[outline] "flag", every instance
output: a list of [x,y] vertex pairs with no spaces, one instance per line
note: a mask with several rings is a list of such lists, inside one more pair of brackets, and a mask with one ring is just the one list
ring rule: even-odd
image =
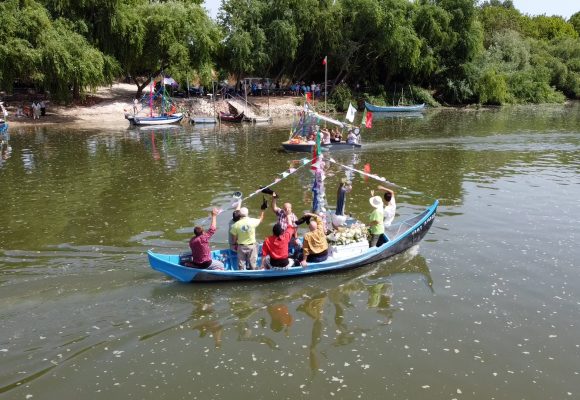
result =
[[366,111],[365,120],[365,127],[368,128],[372,128],[372,124],[373,116],[372,112],[368,111]]
[[326,55],[322,62],[322,65],[327,65],[327,57]]
[[312,100],[312,94],[311,92],[307,92],[306,95],[306,101],[308,102]]
[[361,126],[366,126],[367,112],[366,107],[363,113],[363,118],[361,122]]
[[349,105],[347,113],[345,118],[350,122],[353,123],[356,111],[356,110],[352,105],[350,102]]

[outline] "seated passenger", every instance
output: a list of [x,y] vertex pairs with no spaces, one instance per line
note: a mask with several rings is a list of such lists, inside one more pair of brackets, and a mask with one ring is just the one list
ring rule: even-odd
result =
[[209,244],[209,239],[212,237],[216,230],[216,218],[219,213],[219,209],[215,208],[211,212],[212,221],[209,229],[206,233],[201,226],[196,226],[194,229],[194,235],[190,241],[189,244],[192,254],[192,263],[194,268],[216,270],[224,270],[224,265],[221,261],[211,259],[211,250]]
[[[354,130],[350,130],[346,141],[349,144],[356,144],[358,141],[358,137]],[[358,131],[358,128],[357,129]]]
[[262,269],[286,269],[292,267],[294,263],[293,260],[289,259],[288,253],[290,240],[292,239],[295,229],[289,222],[289,216],[288,218],[286,230],[283,230],[281,223],[276,223],[273,227],[273,235],[266,238],[262,246]]
[[342,138],[342,134],[338,129],[334,131],[334,135],[333,140],[335,142],[341,142]]
[[325,233],[323,220],[318,215],[310,213],[305,213],[305,216],[310,216],[311,220],[309,223],[309,231],[304,235],[303,246],[303,251],[300,263],[302,267],[307,267],[307,263],[310,262],[315,263],[325,261],[328,256],[328,244]]

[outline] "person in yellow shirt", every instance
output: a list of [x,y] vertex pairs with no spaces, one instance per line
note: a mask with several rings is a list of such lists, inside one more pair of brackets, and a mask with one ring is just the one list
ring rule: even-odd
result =
[[369,199],[370,204],[374,209],[371,213],[369,217],[369,222],[371,237],[369,247],[379,247],[387,241],[384,232],[384,226],[383,221],[384,217],[383,210],[383,202],[380,196],[374,196]]
[[257,259],[258,253],[256,243],[255,228],[263,221],[265,208],[262,208],[261,214],[259,219],[248,217],[248,210],[245,206],[239,209],[241,218],[237,222],[233,224],[230,231],[234,245],[236,249],[238,258],[238,270],[246,270],[247,266],[250,270],[256,269]]
[[303,246],[303,251],[300,263],[302,267],[306,267],[308,262],[312,262],[313,263],[325,261],[328,256],[328,243],[326,237],[323,220],[318,215],[310,213],[305,213],[304,216],[310,216],[311,220],[309,223],[309,231],[304,235]]

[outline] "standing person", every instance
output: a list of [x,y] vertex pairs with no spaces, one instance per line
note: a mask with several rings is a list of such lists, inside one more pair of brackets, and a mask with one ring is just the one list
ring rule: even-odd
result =
[[337,201],[335,213],[332,217],[332,224],[334,228],[344,225],[346,221],[345,209],[346,201],[346,194],[352,190],[351,183],[345,178],[343,178],[337,190]]
[[262,208],[261,214],[259,219],[247,217],[249,212],[246,207],[242,207],[239,211],[241,216],[240,220],[234,223],[230,231],[233,237],[234,245],[235,243],[238,259],[238,270],[245,270],[248,265],[251,270],[256,269],[257,255],[257,250],[255,232],[255,228],[263,221],[265,208]]
[[330,131],[326,128],[322,128],[321,130],[322,134],[322,144],[330,144],[331,142],[331,135]]
[[276,192],[272,192],[271,208],[278,220],[284,232],[289,224],[294,227],[296,227],[297,216],[292,212],[292,204],[288,202],[284,203],[282,208],[277,206],[277,201],[278,195]]
[[328,243],[326,237],[324,226],[324,223],[321,217],[312,213],[306,213],[303,215],[311,217],[309,224],[309,231],[304,235],[303,246],[303,250],[300,263],[302,267],[307,267],[307,263],[310,262],[315,263],[325,261],[328,256]]
[[40,115],[42,116],[46,116],[46,104],[45,100],[41,100],[39,105],[40,107]]
[[387,241],[384,234],[383,215],[383,202],[380,196],[374,196],[369,199],[370,204],[374,209],[371,213],[369,217],[369,222],[371,237],[369,247],[379,247]]
[[290,216],[286,216],[286,229],[283,229],[281,224],[278,222],[273,227],[273,235],[266,238],[262,246],[262,269],[286,269],[293,266],[293,260],[289,260],[289,244],[295,232],[295,228],[291,225]]
[[[281,225],[282,231],[286,230],[288,226],[292,226],[293,228],[297,228],[297,216],[293,213],[292,208],[292,204],[288,202],[284,203],[282,208],[277,207],[277,201],[278,195],[276,192],[272,192],[271,207],[277,218],[279,224]],[[299,250],[300,246],[297,235],[297,230],[295,229],[292,235],[290,244],[292,249],[294,253]]]
[[390,227],[395,217],[396,211],[396,206],[395,195],[394,191],[383,186],[378,185],[378,189],[384,192],[384,198],[385,204],[383,212],[384,214],[384,218],[383,223],[385,228]]
[[134,117],[136,115],[138,110],[139,100],[136,98],[134,98],[133,101],[133,113]]
[[235,223],[241,219],[241,214],[239,209],[235,210],[234,210],[232,214],[232,218],[229,223],[228,230],[228,239],[229,247],[233,252],[237,252],[237,247],[235,244],[235,238],[233,234],[231,232],[232,227]]
[[196,226],[194,229],[194,234],[189,243],[192,254],[192,263],[194,268],[203,269],[220,270],[224,270],[224,265],[221,261],[211,259],[211,250],[209,244],[209,239],[214,235],[217,226],[216,221],[219,210],[215,208],[211,212],[212,221],[209,229],[206,233],[201,226]]
[[33,119],[38,119],[39,117],[39,113],[40,109],[39,105],[35,99],[32,103],[31,107],[32,111],[32,115]]

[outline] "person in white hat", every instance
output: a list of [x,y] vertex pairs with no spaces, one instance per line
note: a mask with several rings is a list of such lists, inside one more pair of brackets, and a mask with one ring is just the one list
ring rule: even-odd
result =
[[370,204],[374,209],[371,213],[369,217],[369,222],[371,237],[369,247],[379,247],[386,242],[386,238],[384,234],[383,215],[383,202],[380,196],[374,196],[369,199]]

